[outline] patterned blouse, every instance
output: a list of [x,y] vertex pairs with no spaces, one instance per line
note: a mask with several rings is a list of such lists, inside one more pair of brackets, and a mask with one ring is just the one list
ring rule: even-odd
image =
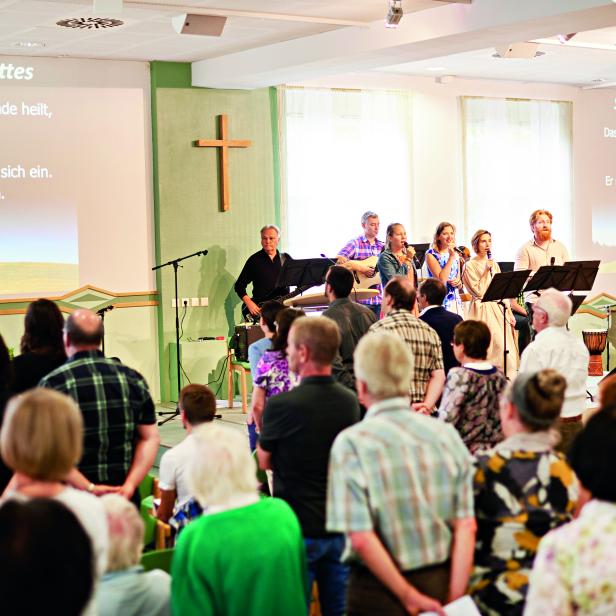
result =
[[256,372],[253,379],[254,386],[264,389],[266,400],[272,396],[288,391],[294,387],[299,383],[299,378],[296,374],[289,370],[287,358],[285,354],[278,351],[267,350],[261,357],[257,365]]
[[499,414],[500,396],[508,381],[501,370],[488,364],[476,364],[476,368],[468,364],[466,366],[451,368],[448,374],[439,410],[439,416],[448,422],[453,423],[472,455],[482,449],[488,449],[503,440]]
[[[470,592],[482,613],[491,616],[522,615],[530,572],[540,539],[549,531],[569,521],[578,497],[577,480],[562,454],[551,451],[552,436],[550,432],[518,433],[507,439],[488,452],[477,456],[474,484],[476,519],[478,526],[474,568],[470,583]],[[555,613],[546,610],[545,615]]]
[[[463,316],[462,304],[459,289],[448,283],[446,284],[447,294],[442,304],[447,310]],[[449,260],[449,252],[440,253],[432,247],[426,251],[426,255],[431,254],[437,261],[443,269]],[[449,276],[450,281],[460,275],[459,263],[459,258],[456,258],[452,264]],[[428,267],[428,277],[435,277],[432,273]]]
[[593,500],[585,505],[577,519],[548,534],[542,541],[533,567],[525,614],[532,616],[556,615],[603,616],[616,614],[616,503]]

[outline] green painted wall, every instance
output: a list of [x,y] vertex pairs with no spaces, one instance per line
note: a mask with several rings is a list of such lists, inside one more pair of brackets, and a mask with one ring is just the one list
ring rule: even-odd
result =
[[[248,91],[223,91],[186,87],[186,65],[154,63],[152,67],[152,92],[157,261],[161,263],[204,249],[210,250],[208,256],[189,259],[179,271],[179,297],[209,297],[209,307],[189,308],[183,323],[184,339],[202,336],[229,335],[239,318],[239,299],[233,291],[233,284],[247,256],[259,249],[259,229],[266,223],[279,222],[279,197],[277,143],[275,139],[276,97],[267,89]],[[174,367],[170,365],[169,344],[174,341],[173,268],[161,270],[157,283],[160,296],[159,327],[162,400],[170,399],[170,378],[175,379]],[[251,148],[229,151],[231,211],[221,213],[219,204],[218,152],[213,148],[197,148],[192,145],[196,139],[217,138],[217,116],[224,113],[228,116],[230,139],[251,139]]]

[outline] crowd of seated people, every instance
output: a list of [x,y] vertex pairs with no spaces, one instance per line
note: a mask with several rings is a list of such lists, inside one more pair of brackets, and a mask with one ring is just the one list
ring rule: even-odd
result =
[[[279,310],[266,327],[277,330],[255,369],[254,419],[258,429],[257,456],[265,468],[274,468],[271,497],[258,492],[257,465],[244,431],[212,420],[216,398],[205,385],[189,385],[182,390],[179,403],[188,438],[165,455],[160,469],[162,500],[157,516],[164,521],[188,502],[199,508],[176,537],[170,574],[140,567],[144,536],[137,485],[154,468],[158,439],[153,403],[142,376],[115,360],[107,360],[98,349],[103,325],[91,311],[77,310],[65,321],[54,303],[39,299],[28,307],[20,354],[12,360],[0,336],[0,454],[4,475],[0,507],[0,576],[7,613],[117,614],[250,616],[307,614],[313,607],[312,579],[323,599],[319,609],[322,616],[399,615],[431,611],[442,615],[444,604],[469,594],[482,615],[609,614],[616,611],[616,490],[611,477],[616,448],[616,375],[605,379],[599,386],[599,410],[574,437],[566,452],[559,452],[563,421],[572,417],[569,376],[549,366],[521,372],[508,384],[500,368],[486,362],[491,333],[482,321],[464,320],[454,327],[452,346],[459,367],[452,367],[439,391],[424,389],[411,399],[422,348],[441,351],[441,340],[426,331],[412,312],[415,295],[409,291],[403,314],[404,328],[373,328],[361,338],[354,354],[355,391],[333,381],[331,365],[340,343],[337,325],[326,317],[308,318],[297,310]],[[393,278],[384,298],[406,292],[405,281]],[[367,409],[359,421],[359,402]]]

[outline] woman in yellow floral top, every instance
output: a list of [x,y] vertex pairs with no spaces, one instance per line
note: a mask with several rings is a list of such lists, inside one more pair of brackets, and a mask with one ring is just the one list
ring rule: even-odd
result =
[[569,453],[571,464],[580,482],[580,500],[585,502],[580,515],[576,520],[548,534],[541,543],[533,569],[525,614],[530,616],[561,615],[595,616],[616,614],[616,483],[614,479],[614,467],[616,463],[616,405],[612,405],[591,418],[585,428],[575,439]]
[[472,574],[470,591],[481,612],[487,615],[506,616],[522,614],[530,572],[540,539],[550,530],[570,520],[577,500],[577,482],[563,455],[554,451],[553,446],[557,439],[556,432],[550,430],[559,416],[566,387],[566,379],[553,370],[543,370],[536,373],[521,373],[508,389],[500,411],[501,425],[506,439],[487,452],[477,455],[477,468],[474,481],[476,515],[478,527],[474,569]]

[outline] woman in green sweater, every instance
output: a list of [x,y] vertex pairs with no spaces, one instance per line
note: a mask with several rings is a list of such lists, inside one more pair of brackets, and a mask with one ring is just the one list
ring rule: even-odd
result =
[[275,498],[259,499],[254,464],[242,434],[230,428],[216,424],[205,424],[194,430],[195,450],[194,461],[189,471],[192,492],[204,509],[204,514],[185,528],[180,536],[174,555],[172,570],[172,606],[174,615],[225,616],[285,616],[305,614],[308,599],[307,574],[304,544],[299,524],[292,510],[285,502]]

